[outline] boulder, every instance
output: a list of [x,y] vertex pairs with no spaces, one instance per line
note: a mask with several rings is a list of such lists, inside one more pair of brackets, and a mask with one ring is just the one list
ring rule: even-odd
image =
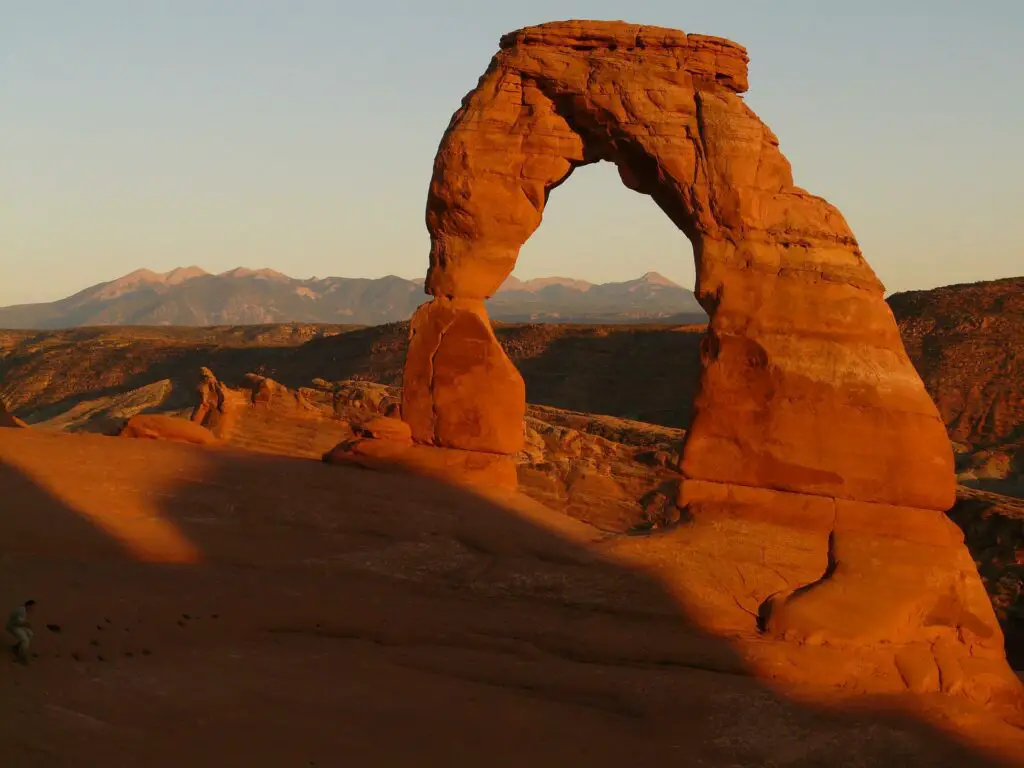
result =
[[410,426],[399,418],[381,416],[372,418],[352,428],[354,433],[360,437],[403,443],[412,443],[412,432]]
[[220,442],[212,432],[196,422],[159,414],[142,414],[131,417],[120,432],[119,437],[163,440],[204,445],[216,444]]
[[519,372],[505,354],[491,327],[483,301],[438,299],[423,305],[414,314],[410,326],[410,340],[405,368],[402,413],[410,425],[415,439],[423,444],[501,454],[516,454],[523,446],[525,403],[525,385]]

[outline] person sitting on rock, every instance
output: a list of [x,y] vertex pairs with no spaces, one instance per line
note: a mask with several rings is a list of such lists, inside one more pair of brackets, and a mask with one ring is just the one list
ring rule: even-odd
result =
[[29,650],[33,636],[33,632],[29,618],[35,606],[35,600],[30,599],[13,611],[7,621],[6,630],[18,640],[12,649],[21,663],[27,664],[29,660]]

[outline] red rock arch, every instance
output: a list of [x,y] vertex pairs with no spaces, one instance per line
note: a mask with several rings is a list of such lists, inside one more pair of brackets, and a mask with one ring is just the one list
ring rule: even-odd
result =
[[616,163],[625,186],[649,196],[692,241],[696,263],[696,293],[712,320],[703,350],[701,385],[681,465],[685,476],[694,479],[933,509],[947,509],[955,497],[951,449],[939,416],[906,354],[880,285],[838,209],[796,186],[776,138],[739,97],[747,88],[747,54],[741,46],[723,39],[615,22],[558,22],[520,30],[502,37],[499,53],[453,117],[437,152],[425,216],[432,241],[426,291],[435,298],[415,314],[406,369],[404,413],[418,441],[446,447],[510,454],[519,449],[525,394],[521,379],[496,342],[483,303],[511,273],[521,246],[538,227],[548,196],[577,166],[604,160]]
[[[436,158],[425,217],[432,241],[427,291],[434,297],[412,317],[402,413],[418,443],[442,447],[431,460],[460,467],[481,464],[514,471],[510,457],[523,442],[524,383],[493,334],[483,303],[513,270],[520,247],[538,226],[549,194],[581,164],[611,160],[627,186],[650,196],[694,244],[698,298],[711,317],[702,352],[701,382],[683,454],[679,505],[687,508],[687,523],[668,535],[676,554],[661,576],[701,627],[725,634],[758,674],[870,690],[944,691],[987,702],[996,696],[1021,704],[1024,689],[1005,661],[1000,628],[961,533],[941,512],[954,502],[952,450],[939,416],[907,356],[879,283],[838,210],[796,186],[774,135],[740,99],[746,85],[746,51],[726,40],[613,22],[559,22],[512,32],[448,126]],[[514,473],[495,474],[502,484],[515,484]]]

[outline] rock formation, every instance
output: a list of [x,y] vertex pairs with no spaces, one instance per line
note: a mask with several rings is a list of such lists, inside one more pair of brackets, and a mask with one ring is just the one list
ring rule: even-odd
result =
[[1007,656],[1012,666],[1018,670],[1024,669],[1024,500],[961,487],[957,503],[948,514],[963,530],[1004,630]]
[[325,463],[360,467],[373,470],[407,472],[440,479],[455,484],[486,489],[515,490],[517,486],[517,471],[513,457],[484,452],[430,447],[414,443],[408,431],[403,435],[397,424],[385,427],[384,422],[405,423],[395,419],[382,417],[377,420],[377,434],[366,434],[344,441],[325,453],[322,458]]
[[27,427],[26,423],[8,411],[2,399],[0,399],[0,428],[4,427],[13,428],[20,428]]
[[[723,39],[615,22],[571,21],[525,28],[504,36],[489,67],[453,117],[438,150],[425,213],[432,246],[426,288],[432,297],[412,318],[402,413],[416,442],[426,446],[498,456],[515,454],[523,445],[524,384],[492,332],[484,303],[512,272],[521,246],[539,226],[548,195],[580,165],[612,161],[626,187],[651,197],[692,243],[696,262],[696,296],[711,318],[701,353],[701,379],[680,465],[684,480],[677,499],[687,519],[676,533],[680,549],[675,588],[694,617],[718,631],[794,647],[820,646],[839,684],[872,689],[960,692],[986,701],[998,693],[1019,698],[1020,686],[1004,661],[1001,632],[959,531],[941,513],[955,501],[953,456],[943,423],[910,361],[879,282],[838,209],[797,186],[776,137],[743,102],[749,60],[743,47]],[[800,662],[770,663],[771,674],[814,680]]]
[[900,327],[905,345],[947,425],[950,436],[955,442],[970,449],[989,448],[1024,437],[1024,315],[1024,276],[893,294],[888,300]]
[[898,321],[906,347],[933,398],[948,429],[957,457],[958,480],[967,485],[1024,497],[1024,278],[1019,277],[895,294],[888,301]]
[[[328,449],[352,434],[345,410],[354,410],[346,407],[344,397],[348,392],[305,388],[293,389],[265,376],[251,373],[244,376],[239,388],[228,387],[207,368],[202,368],[198,391],[198,401],[191,413],[192,422],[203,425],[220,439],[235,447],[258,452],[318,458]],[[359,392],[362,398],[371,399],[374,392]],[[358,403],[372,407],[374,403]]]
[[436,299],[420,308],[414,318],[406,374],[406,415],[418,440],[454,448],[512,453],[521,441],[521,385],[486,326],[483,302],[513,270],[520,247],[539,225],[547,197],[577,166],[605,160],[616,164],[627,187],[651,196],[693,244],[697,265],[697,296],[712,318],[703,353],[702,383],[683,465],[688,477],[843,498],[945,510],[954,501],[952,458],[938,414],[905,353],[882,289],[838,210],[796,186],[775,136],[739,98],[747,88],[746,52],[729,41],[663,29],[602,22],[564,22],[523,29],[505,36],[488,70],[453,118],[440,146],[429,191],[426,216],[432,244],[426,290]]
[[164,440],[204,445],[218,444],[219,440],[212,432],[199,424],[179,418],[161,414],[140,414],[130,418],[119,433],[120,437]]

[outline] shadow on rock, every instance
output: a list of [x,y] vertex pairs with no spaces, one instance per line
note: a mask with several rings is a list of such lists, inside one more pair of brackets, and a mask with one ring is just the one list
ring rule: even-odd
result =
[[485,761],[492,765],[639,764],[735,765],[990,766],[1009,764],[924,721],[932,713],[975,733],[1004,755],[1023,742],[1009,725],[947,697],[849,697],[831,689],[773,687],[750,675],[728,640],[703,630],[654,576],[611,562],[600,553],[609,536],[522,498],[475,491],[423,477],[179,444],[10,431],[0,434],[0,536],[6,544],[0,564],[0,597],[12,606],[29,591],[39,602],[39,623],[58,623],[63,631],[36,637],[37,662],[28,669],[3,664],[0,684],[17,693],[0,703],[0,756],[10,765],[80,765],[84,755],[103,765],[220,765],[241,760],[248,765],[434,765]]

